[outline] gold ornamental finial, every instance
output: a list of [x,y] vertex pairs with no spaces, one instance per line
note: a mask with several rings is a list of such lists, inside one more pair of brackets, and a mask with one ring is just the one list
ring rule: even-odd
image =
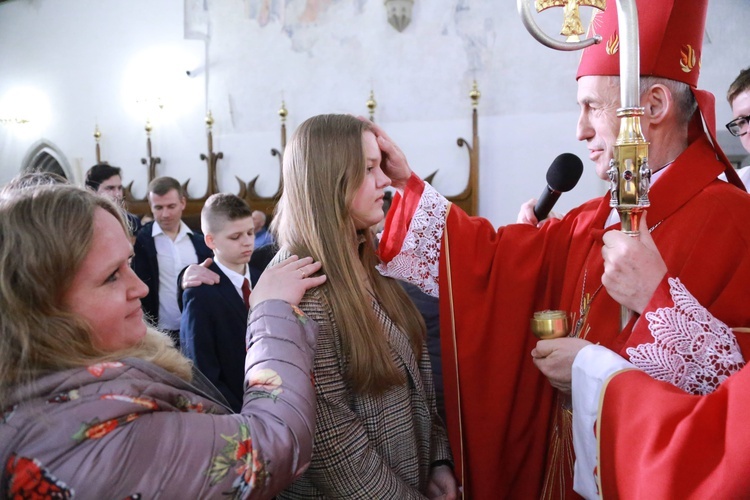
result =
[[95,124],[95,130],[93,135],[95,139],[95,153],[97,165],[98,164],[102,163],[101,156],[101,150],[100,139],[102,135],[98,126],[98,123]]
[[476,109],[478,106],[478,102],[481,96],[481,92],[479,91],[477,83],[475,79],[472,86],[472,89],[469,94],[469,96],[472,102],[472,108]]
[[580,40],[578,36],[585,33],[580,17],[579,11],[579,7],[592,7],[604,11],[606,7],[606,0],[536,0],[536,7],[537,13],[553,7],[564,7],[564,19],[562,28],[560,34],[568,37],[567,41],[572,42]]
[[152,125],[149,119],[148,120],[147,118],[146,123],[144,128],[147,133],[147,135],[151,135],[150,134],[153,129]]
[[282,97],[282,100],[281,107],[278,111],[278,114],[280,117],[282,123],[285,123],[286,118],[288,114],[288,111],[285,106],[285,102]]
[[211,129],[213,124],[214,124],[214,120],[211,111],[209,110],[206,115],[205,120],[206,125],[209,130]]
[[370,121],[374,121],[374,113],[377,106],[377,103],[374,97],[374,90],[371,90],[370,93],[369,97],[366,103],[369,113],[369,117]]

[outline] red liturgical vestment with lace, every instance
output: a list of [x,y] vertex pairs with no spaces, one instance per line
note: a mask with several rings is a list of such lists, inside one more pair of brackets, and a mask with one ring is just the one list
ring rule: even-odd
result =
[[[413,176],[402,196],[395,197],[380,246],[384,274],[409,279],[433,294],[439,288],[443,366],[447,423],[459,478],[463,480],[467,498],[537,498],[543,495],[560,498],[572,493],[573,450],[569,436],[570,418],[556,392],[533,364],[530,353],[536,342],[529,326],[533,312],[546,309],[568,310],[577,320],[590,304],[580,329],[580,336],[618,352],[627,359],[626,348],[654,341],[647,324],[636,317],[620,332],[620,307],[601,286],[603,267],[601,249],[605,223],[611,211],[608,196],[585,203],[559,220],[552,220],[541,227],[515,224],[495,229],[487,220],[468,216],[457,207],[428,201],[427,215],[424,210],[425,198],[433,189]],[[750,195],[716,178],[724,170],[706,137],[694,141],[665,171],[651,189],[647,219],[655,241],[670,271],[718,318],[731,326],[750,326],[747,292],[750,281]]]

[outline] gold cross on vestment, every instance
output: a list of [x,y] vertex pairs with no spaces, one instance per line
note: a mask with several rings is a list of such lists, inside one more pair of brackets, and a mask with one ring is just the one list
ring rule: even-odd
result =
[[579,7],[593,7],[603,11],[606,7],[606,0],[536,0],[535,6],[538,13],[544,10],[555,7],[564,7],[564,17],[563,26],[560,34],[568,37],[567,41],[578,41],[578,35],[585,33],[580,18],[579,11]]

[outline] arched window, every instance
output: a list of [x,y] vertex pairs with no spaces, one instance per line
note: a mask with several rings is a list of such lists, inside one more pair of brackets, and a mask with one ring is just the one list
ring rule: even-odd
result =
[[59,149],[48,141],[42,140],[32,146],[26,155],[22,164],[22,172],[31,172],[35,171],[46,172],[51,172],[61,176],[73,182],[77,181],[73,175],[68,161]]

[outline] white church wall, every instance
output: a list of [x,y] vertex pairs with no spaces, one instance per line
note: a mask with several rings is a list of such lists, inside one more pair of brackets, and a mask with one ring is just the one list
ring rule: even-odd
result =
[[[102,133],[101,146],[103,160],[124,168],[126,183],[133,179],[136,195],[145,195],[146,167],[139,162],[146,154],[146,137],[144,129],[147,112],[135,101],[142,88],[168,85],[171,93],[165,96],[164,113],[152,113],[154,154],[165,158],[159,173],[184,177],[181,166],[191,158],[199,164],[197,144],[204,137],[201,128],[204,97],[203,84],[185,77],[184,68],[189,62],[203,60],[203,43],[183,38],[183,2],[172,0],[137,0],[130,2],[75,0],[68,2],[16,0],[0,5],[0,99],[17,89],[33,89],[44,97],[42,113],[49,117],[45,120],[33,120],[26,126],[0,127],[0,182],[4,182],[17,173],[29,147],[40,139],[53,143],[65,154],[71,165],[75,181],[81,182],[86,169],[96,162],[93,134],[97,123]],[[179,66],[181,74],[169,74],[164,69]],[[176,104],[168,98],[177,95],[181,97]],[[169,58],[160,58],[159,54],[169,54]],[[151,63],[155,55],[159,64]],[[193,120],[198,126],[187,126]]]
[[[476,80],[482,93],[479,103],[480,169],[479,212],[497,225],[514,221],[520,204],[540,194],[548,166],[558,154],[569,151],[580,155],[586,166],[583,179],[574,191],[563,196],[557,208],[564,211],[604,191],[606,186],[595,177],[584,146],[574,138],[577,115],[575,73],[579,53],[561,53],[539,45],[523,28],[512,0],[416,0],[411,23],[401,34],[387,23],[382,0],[133,0],[126,2],[82,0],[13,0],[0,4],[0,115],[4,97],[17,88],[34,87],[48,103],[48,117],[22,126],[0,125],[0,184],[16,174],[30,148],[42,138],[52,143],[66,156],[76,182],[95,161],[93,131],[96,124],[102,129],[102,158],[125,169],[125,183],[132,181],[135,196],[145,195],[147,169],[139,161],[145,154],[145,120],[148,113],[153,125],[153,154],[163,159],[156,173],[190,180],[190,195],[201,196],[206,188],[206,167],[198,156],[207,151],[204,117],[207,108],[214,114],[214,150],[224,154],[217,171],[221,190],[237,192],[236,176],[247,182],[258,175],[257,190],[269,196],[279,183],[278,159],[269,150],[280,146],[278,110],[283,95],[288,111],[288,135],[308,116],[331,111],[366,115],[365,103],[372,88],[378,105],[374,116],[405,151],[415,172],[425,176],[437,170],[434,185],[448,196],[464,189],[468,173],[468,153],[455,144],[459,136],[471,141],[471,83]],[[717,94],[717,116],[720,129],[732,117],[723,97],[727,87],[742,67],[750,65],[743,49],[749,42],[750,4],[747,0],[711,1],[702,64],[701,86]],[[562,9],[551,9],[538,17],[547,33],[555,33],[562,21]],[[159,95],[164,109],[148,111],[135,100]],[[584,23],[590,15],[589,9],[582,9]]]

